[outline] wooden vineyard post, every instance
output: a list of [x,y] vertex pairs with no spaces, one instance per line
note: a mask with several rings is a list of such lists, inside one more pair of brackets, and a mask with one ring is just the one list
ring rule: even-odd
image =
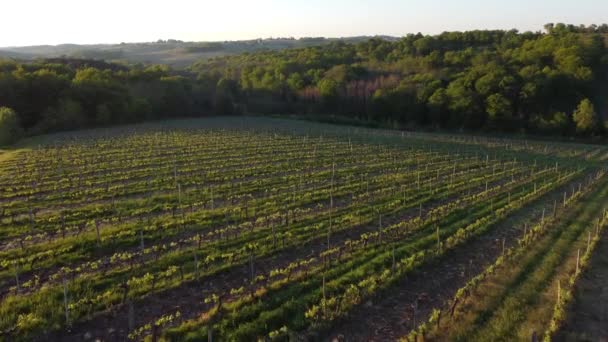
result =
[[545,208],[543,208],[541,220],[541,226],[544,226],[545,216]]
[[577,252],[576,269],[576,273],[579,273],[580,257],[580,249],[578,249]]
[[414,303],[413,312],[413,326],[417,327],[417,323],[418,305],[418,298],[416,298]]
[[62,238],[65,239],[66,228],[65,221],[64,211],[61,211],[61,226]]
[[177,187],[177,166],[178,165],[174,164],[174,182]]
[[128,302],[128,327],[129,331],[133,331],[135,329],[134,312],[134,305],[132,301],[132,300],[129,299]]
[[99,221],[96,219],[94,222],[96,230],[97,242],[98,247],[102,246],[101,245],[101,242],[99,226]]
[[555,199],[553,209],[553,218],[555,218],[557,214],[557,202]]
[[382,235],[382,216],[383,215],[379,214],[379,230],[378,228],[379,236],[379,240],[381,244],[383,242]]
[[253,251],[254,250],[250,251],[249,259],[250,277],[250,283],[253,284],[254,282],[254,262]]
[[396,264],[395,255],[395,247],[393,244],[392,251],[392,270],[394,273]]
[[152,342],[158,342],[159,326],[155,323],[152,324],[151,332],[152,336],[151,338]]
[[587,246],[586,253],[588,254],[590,250],[591,238],[591,231],[589,231],[588,234]]
[[335,170],[335,162],[333,162],[332,165],[332,170],[331,183],[330,185],[331,189],[329,190],[333,191],[334,184]]
[[69,310],[67,292],[67,284],[66,279],[64,274],[63,279],[63,297],[65,313],[66,326],[69,326]]
[[576,195],[576,190],[574,186],[573,185],[571,189],[572,189],[571,199],[573,196],[574,198],[575,193]]
[[439,227],[437,224],[436,229],[437,245],[438,254],[441,250],[440,237],[439,231]]
[[326,282],[325,275],[323,275],[322,280],[322,289],[323,307],[324,317],[327,317],[326,302]]
[[181,184],[178,183],[177,185],[178,195],[178,203],[180,206],[181,208]]
[[210,186],[210,193],[211,207],[212,211],[214,208],[214,201],[213,190],[213,186]]
[[276,246],[277,238],[274,225],[274,221],[272,221],[271,224],[271,229],[273,237],[273,249],[276,249]]
[[506,250],[506,238],[503,238],[502,243],[502,257],[504,258]]
[[20,292],[20,288],[19,271],[19,264],[17,260],[15,260],[14,263],[14,268],[16,284],[16,291],[18,295]]
[[422,203],[420,203],[419,208],[419,217],[421,220],[422,216]]
[[563,200],[563,205],[564,209],[566,207],[566,203],[567,195],[566,191],[564,191]]
[[[332,230],[332,220],[333,222],[332,213],[332,209],[330,206],[329,217],[329,225],[327,233],[327,248],[329,251],[330,247],[330,238]],[[332,200],[332,204],[333,206],[333,202]]]
[[35,225],[35,221],[33,211],[30,206],[29,211],[30,228],[32,230],[33,230]]

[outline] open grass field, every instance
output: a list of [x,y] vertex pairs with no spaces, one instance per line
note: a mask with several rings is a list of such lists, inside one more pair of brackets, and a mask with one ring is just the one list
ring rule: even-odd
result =
[[[594,251],[605,249],[608,200],[607,147],[521,140],[374,130],[277,119],[247,117],[173,121],[51,135],[29,139],[15,150],[0,151],[0,341],[86,340],[221,341],[292,340],[415,340],[508,341],[571,335],[565,328],[582,324],[576,308],[590,306],[576,288],[581,278],[601,292],[588,273],[606,274],[605,261],[594,261]],[[591,328],[586,336],[594,341],[606,332]],[[607,321],[605,312],[595,324]]]

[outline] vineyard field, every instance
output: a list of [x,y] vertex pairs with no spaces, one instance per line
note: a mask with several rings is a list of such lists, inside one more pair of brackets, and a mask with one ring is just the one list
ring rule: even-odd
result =
[[[607,277],[605,253],[608,243],[608,147],[527,139],[407,132],[340,126],[294,120],[253,117],[178,120],[56,134],[31,138],[12,150],[0,151],[0,341],[391,341],[446,340],[473,341],[578,338],[600,339],[608,318],[581,288],[591,289],[603,301],[601,280]],[[593,323],[578,313],[595,311]]]

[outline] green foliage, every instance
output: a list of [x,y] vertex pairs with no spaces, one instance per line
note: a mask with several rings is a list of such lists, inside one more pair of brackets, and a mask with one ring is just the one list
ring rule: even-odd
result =
[[555,112],[549,119],[540,118],[538,123],[536,124],[541,131],[550,132],[554,134],[559,133],[565,136],[569,130],[571,126],[571,122],[570,118],[566,113],[562,112]]
[[19,122],[19,118],[16,112],[10,108],[4,107],[0,107],[0,145],[4,145],[12,143],[18,140],[22,135],[22,130]]
[[584,99],[577,107],[573,114],[573,119],[576,126],[577,132],[582,133],[588,133],[592,132],[597,128],[598,124],[598,120],[594,105],[589,99]]
[[512,107],[511,103],[507,98],[500,94],[493,94],[487,98],[486,103],[486,110],[489,116],[489,118],[492,122],[497,123],[508,122],[512,115]]
[[[290,49],[255,49],[249,53],[228,55],[200,60],[185,70],[176,71],[167,66],[127,66],[91,60],[57,59],[33,63],[3,62],[0,66],[0,105],[15,109],[19,113],[21,125],[27,133],[34,133],[180,116],[229,115],[244,113],[273,114],[315,114],[319,119],[326,115],[337,115],[348,120],[398,128],[420,126],[476,130],[511,131],[563,135],[574,134],[570,123],[572,115],[555,117],[555,113],[573,113],[582,98],[599,99],[607,82],[605,71],[608,59],[603,26],[582,27],[562,24],[546,25],[547,34],[511,31],[446,32],[436,36],[408,35],[398,40],[374,39],[330,42],[316,39],[319,45]],[[579,134],[583,137],[605,132],[591,114],[582,113],[574,120]],[[189,51],[227,49],[225,44],[183,45]],[[77,120],[68,122],[62,112],[65,106],[71,111],[67,116]],[[597,113],[605,113],[605,104],[597,103]],[[166,44],[183,44],[179,42],[162,42]]]
[[324,79],[319,82],[319,92],[321,96],[325,99],[332,99],[336,98],[339,94],[339,82],[333,79]]

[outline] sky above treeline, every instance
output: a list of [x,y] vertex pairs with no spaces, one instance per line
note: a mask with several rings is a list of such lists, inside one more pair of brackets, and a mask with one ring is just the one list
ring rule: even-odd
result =
[[217,41],[280,37],[341,37],[365,35],[380,35],[403,36],[409,33],[437,34],[446,31],[461,31],[477,29],[517,29],[521,31],[542,31],[544,23],[561,22],[578,25],[600,24],[608,22],[608,0],[360,0],[174,0],[170,1],[148,0],[115,0],[93,1],[71,0],[7,0],[2,3],[2,18],[0,22],[0,46],[17,46],[71,43],[83,44],[155,41],[159,39],[176,39],[188,41]]

